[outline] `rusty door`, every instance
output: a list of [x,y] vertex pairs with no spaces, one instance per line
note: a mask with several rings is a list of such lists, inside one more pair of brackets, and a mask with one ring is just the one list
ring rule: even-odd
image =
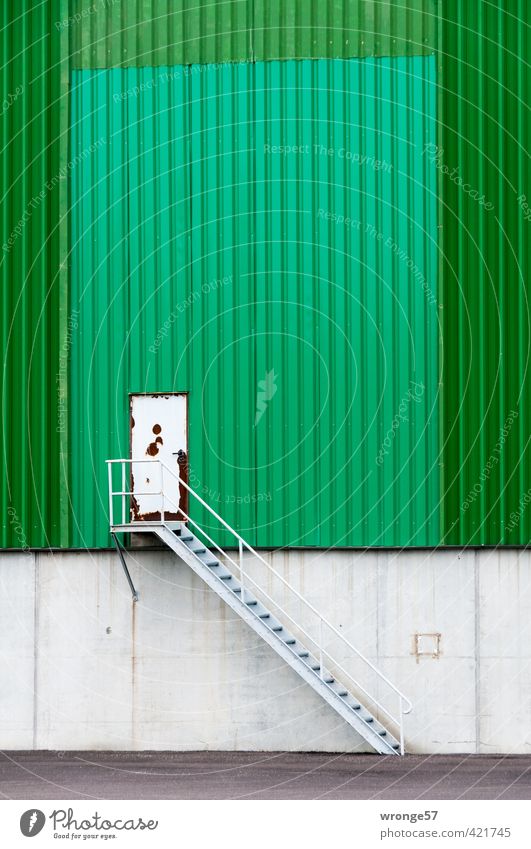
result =
[[[131,425],[131,460],[158,459],[180,476],[181,480],[188,481],[187,408],[187,395],[183,392],[162,394],[134,394],[130,395]],[[171,474],[164,473],[163,482],[159,465],[133,462],[131,466],[132,513],[135,520],[157,521],[161,519],[162,505],[162,482],[164,486],[164,519],[169,520],[179,520],[184,518],[181,511],[188,512],[188,492]]]

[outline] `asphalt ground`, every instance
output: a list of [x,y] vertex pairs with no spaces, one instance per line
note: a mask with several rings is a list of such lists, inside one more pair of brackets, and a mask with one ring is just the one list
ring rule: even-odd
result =
[[161,752],[6,752],[0,752],[0,799],[232,799],[269,799],[292,800],[325,799],[428,800],[461,799],[506,800],[531,799],[531,756],[502,756],[444,755],[395,757],[309,753]]

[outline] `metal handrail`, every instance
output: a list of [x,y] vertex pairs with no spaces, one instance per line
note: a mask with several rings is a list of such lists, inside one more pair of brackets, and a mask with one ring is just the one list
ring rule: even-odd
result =
[[[125,519],[125,497],[142,494],[162,497],[161,519],[164,523],[165,509],[165,502],[169,500],[172,506],[182,514],[185,521],[191,522],[226,559],[239,571],[242,588],[242,600],[244,600],[244,581],[249,582],[279,610],[281,615],[289,619],[304,636],[318,649],[320,656],[321,675],[324,674],[322,659],[324,655],[345,675],[384,713],[400,728],[400,752],[404,753],[403,715],[410,713],[412,709],[412,703],[404,693],[384,674],[305,598],[233,528],[176,473],[160,459],[155,458],[143,459],[124,458],[120,459],[107,460],[109,481],[109,508],[111,528],[114,524],[113,497],[119,495],[122,499],[122,524],[126,524]],[[394,716],[324,649],[322,635],[323,626],[330,630],[350,650],[362,661],[399,697],[399,720]],[[319,641],[309,634],[273,599],[264,590],[243,568],[243,547],[256,558],[301,602],[319,619]],[[239,565],[218,544],[165,493],[163,484],[164,472],[169,474],[181,485],[239,542]],[[161,490],[146,493],[127,491],[125,487],[125,465],[137,463],[158,464],[161,470]],[[112,468],[113,464],[122,464],[122,489],[114,491],[112,487]]]

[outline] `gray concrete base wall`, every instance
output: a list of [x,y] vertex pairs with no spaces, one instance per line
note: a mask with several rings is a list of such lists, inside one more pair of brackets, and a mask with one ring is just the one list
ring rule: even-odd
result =
[[[139,604],[133,604],[116,555],[109,553],[3,553],[0,557],[0,748],[5,749],[240,750],[369,751],[365,743],[178,559],[169,552],[138,551],[131,555],[131,571],[140,593]],[[277,552],[265,555],[293,585],[410,696],[415,708],[406,719],[407,750],[418,753],[530,753],[531,742],[531,554],[520,550],[493,551],[347,552]],[[345,650],[340,661],[358,674],[356,657]],[[314,625],[305,613],[292,609],[310,630]],[[269,582],[268,593],[285,592]],[[419,656],[417,647],[430,653]]]

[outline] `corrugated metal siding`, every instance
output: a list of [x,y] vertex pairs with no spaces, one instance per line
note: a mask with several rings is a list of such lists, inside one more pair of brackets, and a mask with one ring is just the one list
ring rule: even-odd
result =
[[[442,152],[439,161],[442,177],[444,252],[444,465],[444,540],[451,544],[529,544],[531,533],[531,511],[527,503],[531,496],[530,438],[531,414],[529,295],[531,216],[523,203],[531,204],[529,153],[531,146],[531,115],[529,105],[531,86],[531,9],[525,0],[469,4],[452,0],[444,5],[442,56],[444,76]],[[456,183],[459,176],[467,188]]]
[[[214,67],[75,72],[72,81],[72,156],[79,160],[72,172],[72,305],[81,312],[72,352],[72,466],[75,545],[107,545],[105,458],[129,453],[127,392],[190,391],[189,437],[191,484],[257,545],[432,545],[439,541],[437,391],[437,223],[436,168],[428,164],[421,149],[436,138],[435,59],[402,59],[237,64]],[[268,373],[271,397],[257,423],[256,412]],[[273,147],[295,145],[300,151],[282,154]],[[389,432],[387,452],[376,461]]]
[[3,132],[0,148],[0,287],[2,302],[1,342],[2,354],[2,423],[1,546],[14,547],[59,545],[68,543],[68,491],[65,478],[66,416],[60,421],[60,401],[66,408],[67,398],[58,396],[66,387],[66,356],[60,352],[66,342],[67,294],[63,261],[66,256],[66,177],[67,105],[63,85],[68,79],[63,57],[64,36],[53,26],[62,4],[22,2],[16,4],[2,3],[0,9],[1,60],[0,65],[0,117]]
[[436,46],[437,20],[437,0],[325,0],[183,0],[74,0],[69,19],[62,23],[71,33],[73,68],[98,68],[228,62],[254,60],[416,55],[433,53]]

